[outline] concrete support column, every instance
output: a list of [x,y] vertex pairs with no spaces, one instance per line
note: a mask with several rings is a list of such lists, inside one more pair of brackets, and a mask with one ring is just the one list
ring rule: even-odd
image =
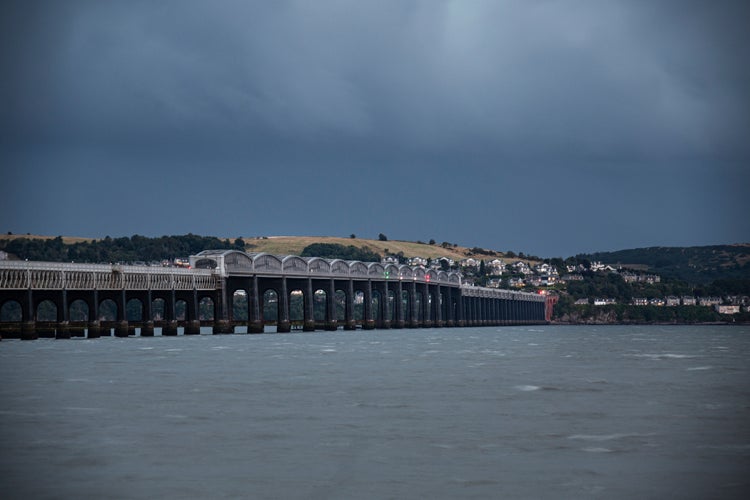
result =
[[347,283],[346,298],[345,317],[345,321],[344,330],[355,330],[356,326],[354,318],[354,294],[353,281],[348,279]]
[[36,312],[34,307],[33,294],[32,289],[28,287],[27,296],[27,305],[28,315],[27,317],[21,326],[21,340],[34,340],[38,338],[38,334],[36,330],[36,323],[35,318]]
[[187,318],[187,321],[184,328],[184,335],[196,335],[200,334],[200,315],[198,295],[197,289],[194,288],[192,296],[192,305],[193,315]]
[[396,297],[394,302],[395,312],[395,328],[404,328],[405,324],[404,318],[403,301],[403,289],[402,282],[399,280],[396,287]]
[[417,297],[416,282],[412,281],[409,284],[409,315],[408,324],[410,328],[419,328],[417,302]]
[[89,312],[89,321],[87,327],[87,338],[99,338],[101,334],[101,326],[100,326],[98,310],[99,305],[98,294],[98,290],[94,289],[93,292],[93,303],[91,308]]
[[67,297],[67,289],[62,289],[61,306],[60,310],[58,310],[57,317],[58,324],[56,328],[56,339],[70,339],[71,337],[69,318],[68,302]]
[[126,305],[127,303],[126,292],[124,287],[118,297],[117,312],[117,322],[115,328],[115,336],[121,338],[129,336]]
[[162,336],[176,336],[178,333],[178,329],[176,317],[176,291],[172,288],[168,303],[165,303],[165,312],[166,320],[164,325],[162,328]]
[[222,278],[220,282],[220,287],[217,294],[215,304],[216,309],[215,313],[213,329],[213,334],[230,334],[234,332],[234,329],[231,320],[231,314],[229,310],[228,297],[228,284],[226,278]]
[[263,322],[261,318],[260,307],[260,296],[259,285],[257,276],[253,276],[252,284],[252,288],[249,295],[248,328],[248,333],[258,334],[259,333],[263,333],[264,329]]
[[445,310],[446,314],[444,320],[445,318],[445,325],[448,327],[455,327],[455,321],[453,305],[453,288],[448,285],[445,289],[445,294],[446,306]]
[[281,292],[278,298],[278,307],[279,319],[277,323],[277,332],[282,333],[287,333],[291,331],[291,325],[289,317],[289,295],[286,277],[282,277],[281,282]]
[[442,327],[446,325],[443,318],[443,302],[442,290],[440,285],[436,285],[436,293],[435,316],[434,327]]
[[303,323],[303,331],[310,332],[315,330],[314,309],[314,296],[312,286],[312,278],[307,278],[306,289],[304,293],[304,303],[303,312],[304,316]]
[[371,330],[375,328],[375,323],[373,315],[372,301],[373,297],[372,292],[372,283],[370,279],[368,279],[365,289],[364,308],[363,329],[367,330]]
[[381,323],[378,327],[385,329],[390,329],[392,324],[391,317],[391,312],[389,292],[389,286],[387,278],[383,283],[383,291],[381,295]]
[[333,277],[329,281],[326,300],[326,317],[325,330],[329,331],[333,331],[337,330],[337,321],[335,297],[335,283]]
[[154,335],[153,307],[152,300],[152,292],[150,288],[147,292],[146,304],[144,304],[143,313],[143,325],[141,328],[140,337],[153,337]]
[[465,299],[463,295],[463,291],[459,288],[457,291],[456,309],[457,317],[455,318],[457,327],[466,327],[465,308]]
[[430,292],[428,283],[424,283],[422,289],[422,310],[423,320],[421,326],[425,328],[431,328],[433,324],[433,320],[434,304],[431,299],[432,299]]

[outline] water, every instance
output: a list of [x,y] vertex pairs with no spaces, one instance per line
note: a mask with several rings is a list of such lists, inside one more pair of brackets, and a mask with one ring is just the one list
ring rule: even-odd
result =
[[556,498],[748,498],[750,486],[750,327],[541,327],[294,333],[290,334],[16,341],[0,342],[0,488],[3,498]]

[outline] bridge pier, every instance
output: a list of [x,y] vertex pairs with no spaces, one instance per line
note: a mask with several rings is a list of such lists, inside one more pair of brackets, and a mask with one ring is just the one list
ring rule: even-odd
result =
[[234,333],[234,329],[230,321],[221,319],[223,320],[215,320],[213,327],[213,334],[230,334]]
[[291,331],[291,322],[287,320],[285,321],[279,321],[277,324],[277,332],[280,333],[290,333]]
[[140,334],[141,337],[153,337],[154,335],[154,322],[152,321],[145,321],[141,327]]
[[57,324],[55,339],[71,339],[71,334],[69,322],[64,321]]
[[190,320],[185,324],[184,331],[184,335],[200,335],[200,329],[201,325],[199,320]]
[[248,333],[255,334],[259,334],[264,332],[264,327],[263,322],[258,319],[254,320],[253,320],[248,323]]
[[115,326],[115,336],[121,338],[128,337],[129,333],[128,322],[124,320],[117,322]]
[[34,321],[27,321],[22,323],[21,328],[21,340],[34,340],[38,338],[38,335],[36,329],[36,325]]
[[162,327],[162,336],[176,336],[178,333],[178,322],[175,320],[171,320],[164,323]]
[[336,331],[338,328],[338,321],[334,319],[335,320],[326,321],[324,329],[326,330],[324,331]]
[[91,339],[95,338],[99,338],[101,335],[101,326],[99,320],[92,320],[87,323],[87,338]]

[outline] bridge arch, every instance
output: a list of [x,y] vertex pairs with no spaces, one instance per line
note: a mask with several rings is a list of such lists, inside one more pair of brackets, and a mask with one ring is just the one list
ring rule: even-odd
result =
[[143,318],[143,304],[140,299],[136,298],[132,298],[127,301],[125,310],[126,312],[125,319],[128,321],[141,321]]
[[324,259],[315,257],[311,258],[307,261],[309,272],[313,274],[329,274],[331,271],[331,266],[333,265]]
[[254,264],[254,268],[256,272],[280,272],[282,269],[282,260],[279,258],[273,255],[265,253],[261,253],[256,255],[253,260]]
[[349,265],[345,261],[338,259],[331,261],[331,272],[336,275],[343,276],[349,276]]
[[366,278],[368,275],[368,270],[367,266],[363,263],[358,261],[355,261],[350,263],[349,267],[350,271],[349,272],[350,276],[356,276]]
[[194,267],[197,269],[207,269],[212,270],[217,268],[218,264],[216,260],[209,258],[203,258],[196,260]]
[[281,310],[279,306],[279,292],[274,288],[267,288],[263,290],[261,305],[260,309],[263,323],[278,324],[281,320],[280,313],[281,315]]
[[200,321],[213,321],[216,317],[216,305],[212,297],[205,295],[200,298],[198,305],[199,309],[197,313],[197,319]]
[[69,308],[69,315],[70,321],[78,322],[89,321],[90,317],[90,309],[89,305],[87,301],[83,299],[75,299],[70,303]]
[[242,288],[238,288],[233,291],[231,300],[232,318],[236,321],[248,321],[249,317],[249,296],[248,291]]
[[3,302],[0,306],[0,322],[20,322],[25,320],[23,308],[20,302],[11,299]]
[[98,307],[98,320],[103,321],[116,321],[118,316],[118,307],[115,301],[109,298],[104,298],[106,299],[101,300]]
[[282,270],[287,273],[296,274],[301,274],[306,275],[308,272],[308,263],[303,258],[296,256],[286,256],[282,262]]

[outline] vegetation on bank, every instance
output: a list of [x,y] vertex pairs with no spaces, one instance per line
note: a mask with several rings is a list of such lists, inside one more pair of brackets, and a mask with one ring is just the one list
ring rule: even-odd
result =
[[668,278],[693,283],[709,283],[718,279],[738,279],[747,278],[750,273],[750,244],[699,246],[689,247],[653,247],[578,255],[576,258],[602,262],[606,264],[647,268],[649,272]]
[[750,313],[745,312],[729,316],[720,314],[711,307],[705,306],[639,306],[624,304],[613,304],[601,306],[588,305],[575,305],[569,296],[562,295],[555,306],[553,321],[563,323],[625,324],[644,324],[649,323],[682,324],[731,322],[745,323],[750,321]]
[[138,235],[130,237],[111,238],[108,236],[101,240],[81,241],[66,245],[60,236],[52,239],[22,238],[6,239],[0,240],[0,249],[21,259],[37,261],[101,263],[128,262],[144,262],[170,260],[195,254],[203,250],[229,248],[245,249],[245,242],[240,238],[231,243],[230,240],[189,234],[181,236],[164,236],[156,238],[150,238]]
[[314,243],[305,247],[299,256],[306,257],[318,257],[332,259],[355,260],[366,262],[379,262],[381,258],[380,254],[374,252],[367,247],[361,248],[350,245],[346,246],[334,243]]

